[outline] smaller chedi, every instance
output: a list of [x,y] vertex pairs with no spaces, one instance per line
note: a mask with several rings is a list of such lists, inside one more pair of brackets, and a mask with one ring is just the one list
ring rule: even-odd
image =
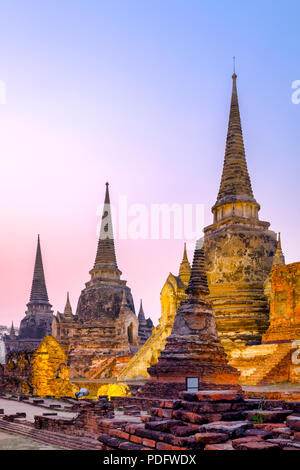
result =
[[227,357],[218,337],[215,318],[211,303],[208,299],[209,293],[205,269],[203,241],[199,240],[196,245],[190,279],[186,292],[188,296],[186,300],[183,300],[176,314],[171,335],[167,339],[165,348],[162,352],[157,363],[149,368],[150,379],[141,389],[140,396],[155,397],[176,398],[180,392],[186,390],[186,377],[197,377],[200,390],[241,389],[238,384],[239,372],[233,367],[228,364]]
[[146,319],[145,314],[143,309],[142,300],[140,302],[140,309],[138,315],[138,334],[140,341],[140,345],[144,344],[151,335],[153,326],[153,323],[150,317]]
[[184,248],[183,258],[180,265],[179,272],[177,276],[170,272],[160,294],[161,308],[161,316],[159,320],[159,324],[152,329],[152,333],[148,340],[147,340],[121,373],[117,379],[122,380],[128,378],[149,377],[148,368],[157,362],[161,352],[165,346],[167,337],[171,334],[176,313],[182,300],[187,297],[186,290],[190,278],[191,268],[188,258],[185,243]]
[[13,324],[9,335],[4,336],[5,345],[8,352],[12,352],[18,350],[33,350],[37,348],[45,336],[51,334],[52,328],[53,315],[52,306],[49,302],[45,279],[40,242],[40,237],[38,236],[37,246],[34,270],[30,299],[25,313],[25,317],[21,321],[18,335],[16,335]]
[[69,296],[69,292],[67,292],[67,298],[63,314],[59,312],[53,317],[52,331],[53,335],[63,346],[67,347],[68,343],[68,338],[73,336],[77,318],[73,314]]
[[118,267],[115,250],[108,183],[106,183],[106,189],[100,233],[94,266],[90,272],[91,278],[86,284],[79,298],[76,312],[74,316],[68,297],[66,306],[63,314],[58,313],[53,322],[53,334],[66,350],[68,355],[68,360],[72,377],[84,377],[89,379],[108,378],[117,376],[138,349],[140,344],[139,329],[146,336],[147,332],[136,316],[131,290],[121,278],[121,272]]
[[281,266],[285,265],[285,258],[282,250],[281,241],[281,235],[279,231],[278,236],[278,238],[276,250],[273,258],[271,270],[268,276],[265,281],[264,286],[264,294],[267,300],[268,300],[268,305],[270,311],[271,288],[272,286],[271,279],[272,281],[272,275],[271,275],[273,267]]

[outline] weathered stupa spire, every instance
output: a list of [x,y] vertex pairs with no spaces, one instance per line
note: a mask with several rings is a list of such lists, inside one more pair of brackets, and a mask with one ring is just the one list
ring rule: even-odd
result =
[[186,390],[186,377],[199,377],[199,390],[228,389],[234,388],[240,389],[238,382],[239,374],[237,370],[228,365],[225,352],[219,341],[214,314],[211,303],[207,298],[208,290],[204,264],[204,257],[203,240],[199,240],[196,245],[189,284],[187,290],[188,298],[182,301],[175,317],[172,333],[168,338],[164,349],[157,363],[148,369],[151,379],[141,390],[141,396],[176,397],[180,391]]
[[140,307],[138,315],[138,319],[139,321],[144,320],[145,320],[145,315],[143,310],[142,299],[140,301]]
[[15,329],[13,324],[13,320],[12,323],[10,331],[10,337],[11,339],[16,337],[15,333]]
[[127,299],[126,297],[126,293],[125,288],[123,291],[121,305],[121,309],[126,307],[128,307]]
[[114,242],[113,231],[111,208],[110,204],[109,189],[108,190],[109,183],[106,183],[106,188],[104,204],[99,238],[94,268],[90,271],[92,278],[97,277],[113,278],[120,279],[121,272],[118,268],[116,258]]
[[66,304],[64,310],[64,315],[67,316],[73,316],[72,309],[69,297],[69,292],[67,292],[67,297]]
[[45,335],[51,334],[52,329],[53,311],[51,310],[52,306],[49,302],[45,280],[40,243],[40,237],[38,236],[34,270],[31,292],[30,296],[30,300],[27,304],[27,309],[25,315],[20,324],[18,339],[19,347],[29,348],[30,347],[37,347]]
[[34,271],[32,285],[30,297],[30,303],[39,304],[49,304],[49,302],[46,285],[45,280],[43,265],[41,251],[40,242],[40,238],[38,234],[37,248],[36,253]]
[[184,243],[184,249],[183,258],[180,265],[179,272],[179,276],[184,283],[188,283],[190,278],[191,271],[191,267],[187,256],[186,245],[186,243]]
[[226,144],[225,153],[222,176],[216,203],[212,209],[216,222],[226,217],[236,215],[244,217],[253,217],[257,218],[257,214],[260,207],[254,198],[250,179],[247,166],[240,115],[236,82],[237,76],[235,71],[232,76],[232,92]]
[[203,246],[203,239],[201,239],[196,242],[196,247],[194,253],[194,257],[191,272],[189,283],[186,292],[188,295],[188,299],[190,299],[197,295],[202,297],[208,295],[209,293],[206,274],[205,269],[205,262]]
[[224,346],[228,350],[237,345],[259,344],[261,337],[268,325],[268,302],[264,295],[264,284],[270,271],[276,246],[276,236],[274,232],[269,230],[270,222],[259,220],[258,213],[260,207],[254,198],[247,166],[239,108],[236,82],[237,76],[235,71],[232,76],[232,91],[226,145],[222,176],[216,203],[212,206],[213,224],[204,228],[205,238],[205,253],[209,291],[217,319],[218,331]]
[[280,231],[278,234],[278,239],[277,244],[276,251],[274,255],[272,267],[282,266],[285,265],[285,258],[282,249],[281,244],[281,240]]

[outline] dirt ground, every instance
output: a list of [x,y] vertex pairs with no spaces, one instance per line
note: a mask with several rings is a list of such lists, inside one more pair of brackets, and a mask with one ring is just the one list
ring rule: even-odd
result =
[[10,433],[5,433],[0,430],[0,451],[5,450],[61,450],[60,448],[55,446],[35,441],[29,438],[14,434]]
[[[4,409],[4,414],[14,414],[18,412],[26,412],[26,421],[34,422],[34,415],[42,415],[50,410],[40,407],[31,405],[26,403],[3,399],[0,398],[0,409]],[[58,416],[70,417],[71,418],[76,416],[76,413],[59,411],[56,411]]]

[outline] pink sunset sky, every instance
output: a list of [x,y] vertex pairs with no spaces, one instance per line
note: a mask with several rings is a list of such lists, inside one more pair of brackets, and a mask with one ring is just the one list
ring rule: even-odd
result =
[[[291,83],[300,78],[300,63],[298,47],[297,2],[277,2],[269,14],[270,2],[261,3],[211,2],[207,5],[194,1],[167,0],[163,2],[112,1],[40,2],[29,0],[8,2],[2,7],[0,52],[0,80],[6,87],[5,99],[0,106],[0,129],[1,183],[0,187],[1,229],[0,265],[1,273],[0,324],[18,326],[25,312],[30,293],[37,237],[40,233],[43,259],[48,293],[55,312],[63,310],[68,290],[74,313],[80,295],[94,262],[97,243],[97,228],[104,198],[105,182],[109,180],[111,201],[116,204],[121,196],[126,196],[129,205],[138,203],[150,208],[150,204],[204,204],[204,225],[212,223],[211,206],[215,203],[222,171],[231,90],[232,56],[237,56],[238,92],[248,166],[255,198],[261,204],[260,219],[271,222],[271,229],[282,234],[282,246],[288,263],[300,260],[299,239],[299,133],[300,105],[293,104]],[[169,272],[178,273],[185,239],[173,240],[119,240],[116,232],[116,249],[118,265],[132,292],[137,311],[142,297],[145,313],[156,323],[160,315],[160,291]]]

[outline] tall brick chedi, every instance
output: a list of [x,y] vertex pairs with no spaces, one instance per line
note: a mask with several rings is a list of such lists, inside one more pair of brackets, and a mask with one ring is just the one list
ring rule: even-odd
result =
[[19,335],[17,336],[11,332],[10,336],[6,336],[6,346],[8,351],[28,349],[30,350],[34,349],[38,346],[45,336],[51,334],[53,317],[52,305],[49,302],[45,279],[40,242],[40,237],[38,237],[34,269],[30,298],[25,315],[20,324]]
[[166,345],[159,358],[158,362],[149,368],[150,379],[141,390],[141,396],[175,397],[186,388],[186,377],[199,377],[199,390],[234,389],[240,389],[238,382],[239,374],[237,370],[228,364],[226,355],[218,337],[214,313],[211,303],[208,299],[208,288],[205,270],[204,251],[199,240],[196,246],[189,284],[186,290],[188,297],[182,301],[176,314],[171,335],[167,339]]
[[133,299],[130,288],[126,285],[126,281],[121,279],[121,272],[117,265],[115,250],[108,183],[107,184],[99,238],[94,266],[90,272],[91,278],[86,284],[80,295],[75,316],[57,315],[54,322],[53,334],[57,339],[67,350],[71,376],[76,377],[86,377],[92,379],[114,376],[118,374],[136,351],[139,345],[138,330],[138,320],[135,314]]
[[212,208],[213,218],[213,224],[204,228],[205,238],[205,252],[208,283],[210,294],[216,316],[218,330],[222,343],[226,349],[247,344],[258,344],[267,328],[269,315],[268,302],[264,294],[264,284],[270,272],[277,243],[275,233],[269,230],[269,222],[259,220],[258,215],[260,206],[254,197],[247,167],[239,109],[236,81],[237,75],[233,74],[232,94],[223,170],[217,201]]

